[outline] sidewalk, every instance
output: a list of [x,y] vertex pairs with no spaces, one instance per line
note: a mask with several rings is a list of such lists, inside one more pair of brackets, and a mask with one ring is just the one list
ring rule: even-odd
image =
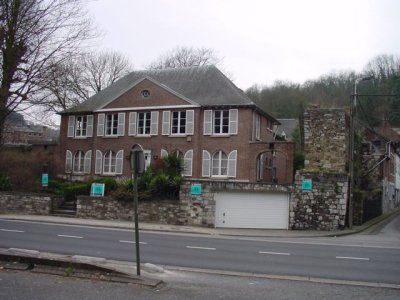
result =
[[[180,233],[201,234],[219,236],[231,236],[254,237],[280,237],[284,238],[317,237],[325,237],[340,236],[358,233],[376,226],[383,222],[389,218],[400,213],[400,209],[397,209],[389,214],[382,215],[367,222],[360,226],[355,226],[351,229],[346,229],[338,231],[297,230],[252,229],[241,229],[219,228],[209,228],[197,226],[189,226],[171,225],[148,223],[139,223],[139,227],[140,231],[167,232]],[[100,227],[124,229],[134,229],[134,221],[104,220],[84,219],[53,216],[29,215],[5,214],[0,214],[0,219],[7,220],[15,220],[48,223]]]

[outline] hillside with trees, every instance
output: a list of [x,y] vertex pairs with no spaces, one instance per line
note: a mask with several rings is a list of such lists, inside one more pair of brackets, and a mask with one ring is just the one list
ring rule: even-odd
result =
[[261,107],[272,114],[277,118],[297,118],[300,114],[302,107],[306,107],[310,105],[317,105],[322,108],[348,108],[350,104],[350,99],[354,92],[354,85],[357,78],[369,76],[373,76],[375,79],[364,81],[359,83],[357,91],[359,95],[359,117],[372,126],[377,126],[383,117],[389,119],[390,123],[395,126],[400,126],[400,57],[392,55],[380,55],[370,60],[365,67],[363,71],[359,74],[353,71],[348,71],[332,73],[313,80],[309,80],[302,84],[282,81],[276,81],[272,86],[263,86],[255,85],[246,90],[246,94]]

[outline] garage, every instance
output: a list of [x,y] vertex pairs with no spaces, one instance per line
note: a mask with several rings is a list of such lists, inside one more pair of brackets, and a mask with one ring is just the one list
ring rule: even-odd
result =
[[214,198],[216,202],[215,221],[215,226],[218,228],[252,228],[275,229],[288,229],[289,211],[289,196],[285,193],[273,193],[269,192],[259,193],[229,192],[214,193]]

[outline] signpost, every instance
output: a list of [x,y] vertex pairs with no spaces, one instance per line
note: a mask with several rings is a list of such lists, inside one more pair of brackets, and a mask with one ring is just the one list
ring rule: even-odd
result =
[[136,255],[136,259],[137,275],[140,276],[140,259],[139,236],[138,212],[138,185],[137,180],[138,176],[144,172],[145,168],[145,160],[142,147],[136,143],[131,150],[130,155],[130,163],[132,175],[132,178],[134,182],[134,208],[135,230],[135,235]]

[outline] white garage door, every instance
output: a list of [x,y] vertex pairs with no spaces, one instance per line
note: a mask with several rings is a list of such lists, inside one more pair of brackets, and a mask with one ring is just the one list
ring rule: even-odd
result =
[[221,192],[214,195],[216,202],[216,210],[215,215],[216,227],[235,228],[249,228],[288,229],[289,210],[288,199],[289,199],[288,194],[282,193],[257,193]]

